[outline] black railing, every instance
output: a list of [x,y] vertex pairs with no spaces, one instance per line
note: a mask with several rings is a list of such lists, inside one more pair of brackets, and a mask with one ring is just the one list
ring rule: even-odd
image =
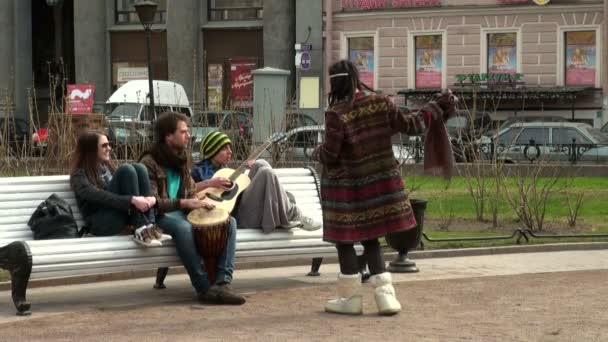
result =
[[[538,239],[561,239],[566,238],[570,239],[591,238],[608,238],[608,233],[586,234],[543,234],[527,229],[518,228],[513,231],[512,234],[508,235],[486,236],[447,238],[435,238],[429,237],[425,232],[421,233],[424,239],[430,242],[461,242],[484,241],[507,240],[515,239],[516,244],[520,244],[522,239],[527,243],[530,242],[531,238]],[[424,249],[424,244],[421,242],[421,248]]]
[[[577,164],[608,164],[608,144],[594,144],[573,142],[569,144],[539,144],[533,138],[526,143],[513,143],[509,144],[493,141],[485,143],[463,141],[452,139],[452,144],[455,160],[459,162],[488,162],[499,161],[507,163],[528,164],[543,162]],[[418,163],[424,159],[424,142],[416,140],[403,144],[409,158]]]

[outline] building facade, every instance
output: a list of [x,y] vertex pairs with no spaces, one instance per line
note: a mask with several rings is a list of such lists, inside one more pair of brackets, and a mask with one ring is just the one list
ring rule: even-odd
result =
[[[190,102],[200,109],[243,108],[251,107],[252,95],[251,70],[266,66],[290,71],[289,94],[295,97],[296,74],[322,77],[322,3],[299,0],[159,0],[151,36],[151,65],[154,79],[169,80],[182,84],[188,93]],[[27,116],[29,95],[36,89],[36,103],[42,119],[52,100],[60,100],[63,91],[50,78],[72,83],[91,83],[95,85],[95,102],[102,105],[117,87],[131,79],[147,79],[146,33],[139,21],[134,5],[138,0],[92,0],[84,1],[62,0],[11,0],[0,3],[0,40],[5,42],[0,53],[0,87],[15,109],[16,116]],[[294,65],[296,37],[311,44],[311,56],[316,61],[308,70],[300,72]]]
[[[603,1],[554,0],[550,1],[526,0],[326,0],[325,11],[332,13],[326,34],[331,39],[326,44],[331,53],[326,54],[331,60],[348,59],[358,65],[365,83],[388,94],[397,94],[405,90],[411,93],[432,89],[458,88],[462,84],[477,82],[484,89],[507,80],[523,93],[531,89],[555,94],[554,98],[526,103],[504,98],[501,105],[475,106],[479,110],[488,111],[495,120],[501,120],[519,113],[542,115],[559,115],[599,126],[607,121],[602,111],[602,100],[607,91],[603,87],[606,64]],[[573,89],[580,89],[572,102],[561,97]]]

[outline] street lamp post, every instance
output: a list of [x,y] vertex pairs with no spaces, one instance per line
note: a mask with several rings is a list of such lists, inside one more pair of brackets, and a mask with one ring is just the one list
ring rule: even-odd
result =
[[153,114],[147,113],[148,118],[150,121],[154,121],[155,115],[155,109],[153,85],[153,79],[151,57],[151,27],[154,22],[157,7],[157,3],[153,1],[140,1],[134,5],[140,21],[146,32],[147,63],[148,64],[149,100],[150,112]]

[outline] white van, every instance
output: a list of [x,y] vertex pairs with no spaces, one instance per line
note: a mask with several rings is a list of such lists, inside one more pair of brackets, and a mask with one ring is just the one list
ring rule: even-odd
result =
[[[106,102],[109,114],[105,117],[108,137],[119,157],[125,159],[132,159],[137,158],[138,146],[144,146],[152,140],[152,133],[151,124],[152,116],[148,115],[150,111],[148,94],[149,90],[149,80],[134,80],[126,83],[115,91]],[[153,86],[155,110],[156,116],[167,111],[180,112],[192,118],[192,111],[185,91],[182,85],[169,81],[153,80]]]
[[[126,83],[116,90],[106,102],[110,109],[110,113],[107,117],[107,120],[128,122],[133,121],[145,122],[150,120],[147,114],[149,110],[149,84],[148,80],[134,80]],[[190,117],[192,116],[192,111],[185,91],[182,85],[171,81],[153,80],[153,87],[155,110],[157,115],[166,111],[173,111],[182,113]]]

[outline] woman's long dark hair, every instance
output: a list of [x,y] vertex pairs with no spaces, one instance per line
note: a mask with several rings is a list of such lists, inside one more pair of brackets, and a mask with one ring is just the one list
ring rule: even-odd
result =
[[77,142],[76,150],[71,161],[71,173],[73,174],[76,169],[81,168],[84,170],[89,181],[101,189],[103,186],[99,172],[100,165],[105,165],[113,173],[116,169],[114,163],[103,161],[101,164],[98,159],[98,145],[101,136],[106,136],[103,133],[95,131],[85,131],[79,135]]
[[329,68],[330,83],[329,104],[331,106],[344,101],[352,104],[354,101],[356,90],[362,91],[367,90],[373,92],[375,91],[360,80],[358,71],[354,64],[347,60],[342,60],[335,63]]

